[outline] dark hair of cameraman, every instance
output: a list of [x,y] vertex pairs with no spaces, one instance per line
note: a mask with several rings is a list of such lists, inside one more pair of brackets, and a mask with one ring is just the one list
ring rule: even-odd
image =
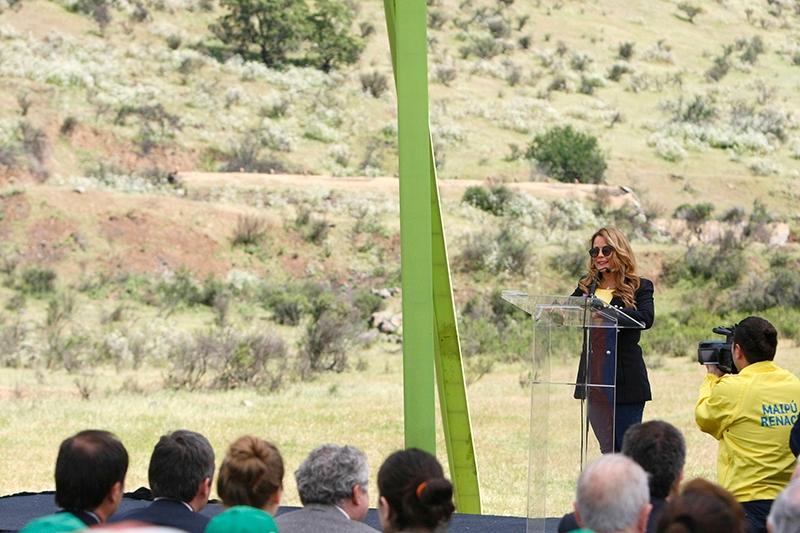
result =
[[734,345],[738,345],[742,351],[747,363],[751,364],[763,361],[770,361],[774,359],[777,345],[777,331],[771,323],[760,317],[751,316],[746,318],[737,324],[734,331]]

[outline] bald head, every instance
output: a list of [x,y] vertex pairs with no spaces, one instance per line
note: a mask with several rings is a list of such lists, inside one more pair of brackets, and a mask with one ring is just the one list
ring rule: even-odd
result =
[[584,527],[598,533],[609,533],[642,531],[647,522],[650,506],[649,502],[650,498],[647,475],[640,465],[629,458],[619,454],[606,454],[590,463],[583,471],[578,480],[575,506],[579,523]]

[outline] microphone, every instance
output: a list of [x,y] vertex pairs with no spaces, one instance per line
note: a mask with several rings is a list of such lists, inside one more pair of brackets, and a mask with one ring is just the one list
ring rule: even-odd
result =
[[604,273],[608,270],[604,268],[605,269],[598,270],[597,275],[593,278],[591,283],[588,289],[587,298],[591,298],[595,296],[596,289],[600,279]]

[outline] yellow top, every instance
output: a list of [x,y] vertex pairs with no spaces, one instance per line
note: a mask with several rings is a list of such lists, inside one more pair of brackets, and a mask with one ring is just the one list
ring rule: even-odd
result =
[[607,289],[597,288],[595,292],[595,297],[603,301],[607,304],[611,304],[610,303],[613,297],[613,289]]
[[717,471],[718,482],[741,502],[774,499],[789,482],[795,465],[795,459],[788,445],[791,428],[798,417],[798,405],[800,401],[800,380],[791,373],[777,366],[770,360],[747,365],[738,375],[725,375],[721,378],[709,373],[701,386],[694,416],[700,429],[719,440]]

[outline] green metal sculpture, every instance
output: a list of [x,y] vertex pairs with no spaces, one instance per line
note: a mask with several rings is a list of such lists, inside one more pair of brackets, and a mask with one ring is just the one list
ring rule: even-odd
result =
[[438,386],[440,405],[451,476],[455,487],[457,508],[460,512],[480,514],[481,510],[479,485],[450,276],[442,222],[428,112],[427,31],[426,0],[384,0],[387,24],[397,92],[400,172],[401,263],[403,299],[404,407],[405,444],[436,453],[434,377]]

